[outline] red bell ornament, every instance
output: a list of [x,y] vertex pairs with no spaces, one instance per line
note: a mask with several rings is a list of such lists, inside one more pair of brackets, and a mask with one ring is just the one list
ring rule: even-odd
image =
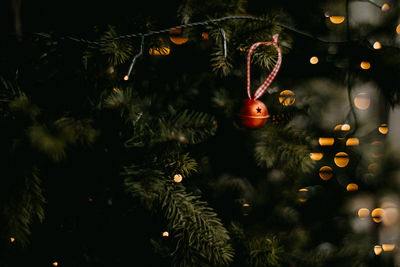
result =
[[[268,110],[264,103],[257,99],[263,95],[270,85],[276,76],[278,72],[282,62],[282,56],[281,51],[278,45],[278,36],[276,33],[273,37],[273,41],[269,42],[258,42],[253,44],[250,48],[247,55],[247,87],[248,99],[244,99],[240,110],[238,114],[237,114],[242,125],[246,127],[251,129],[255,129],[260,127],[264,125],[269,117]],[[250,71],[251,55],[256,48],[261,45],[274,45],[278,53],[278,58],[276,64],[271,72],[261,85],[255,92],[253,98],[251,97],[250,78]]]
[[259,100],[248,99],[244,99],[240,110],[238,115],[240,121],[242,125],[248,128],[258,128],[264,125],[270,116],[268,112],[267,108],[264,103]]

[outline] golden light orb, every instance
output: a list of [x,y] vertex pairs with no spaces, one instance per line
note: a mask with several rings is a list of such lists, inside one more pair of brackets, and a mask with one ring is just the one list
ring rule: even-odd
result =
[[365,110],[368,109],[371,103],[371,101],[370,97],[367,93],[363,92],[362,92],[358,94],[357,95],[354,99],[354,103],[357,108],[361,110]]
[[378,128],[378,129],[381,134],[385,134],[385,136],[388,132],[388,124],[382,123],[384,124],[381,124]]
[[315,152],[311,152],[310,154],[310,158],[313,160],[317,161],[322,159],[324,154],[323,153]]
[[279,98],[278,98],[280,103],[284,106],[288,106],[292,105],[295,101],[295,93],[293,91],[289,90],[284,90],[280,92]]
[[319,169],[319,174],[320,178],[326,181],[327,180],[331,179],[333,175],[333,171],[331,167],[327,166],[324,166]]
[[15,238],[14,237],[10,237],[10,242],[13,243],[15,242]]
[[164,231],[162,234],[163,237],[168,237],[169,236],[169,232],[168,231]]
[[175,179],[173,180],[177,183],[180,183],[181,182],[183,178],[181,174],[175,174],[173,179]]
[[351,191],[357,191],[359,187],[358,186],[357,184],[353,183],[349,183],[346,188],[346,190],[350,192]]
[[351,137],[347,139],[346,142],[346,146],[358,146],[359,144],[359,139],[355,137]]
[[154,55],[159,56],[159,55],[163,56],[171,54],[170,53],[170,47],[166,46],[162,47],[154,47],[149,49],[149,53],[150,55]]
[[333,130],[336,131],[340,131],[343,125],[344,124],[339,124],[335,126]]
[[400,34],[400,24],[398,25],[397,25],[396,29],[396,33],[399,34]]
[[373,48],[377,50],[381,49],[382,47],[381,43],[378,41],[377,41],[373,44]]
[[380,255],[382,251],[382,247],[379,245],[375,245],[374,247],[374,251],[375,255]]
[[340,152],[335,155],[334,160],[335,164],[339,167],[346,167],[348,165],[349,161],[349,155],[347,153],[343,152]]
[[180,45],[186,43],[188,41],[188,37],[183,34],[183,32],[182,28],[178,28],[171,29],[169,33],[170,34],[169,37],[171,41],[172,42],[178,45]]
[[202,35],[201,34],[203,40],[208,40],[209,38],[209,34],[207,32],[203,32]]
[[362,61],[360,64],[360,67],[365,70],[366,70],[370,69],[371,65],[370,62],[366,61]]
[[125,75],[123,79],[126,81],[129,80],[129,76],[127,75]]
[[310,191],[306,188],[302,188],[297,191],[301,192],[306,192]]
[[383,251],[393,251],[395,248],[395,244],[382,244],[382,247]]
[[366,208],[360,208],[358,211],[358,216],[361,217],[366,217],[370,215],[370,210]]
[[319,141],[320,146],[332,146],[334,143],[334,138],[330,137],[320,137],[318,141]]
[[54,266],[58,266],[58,261],[57,263],[56,261],[51,264]]
[[310,63],[313,64],[317,64],[319,61],[318,57],[314,56],[310,58]]
[[341,131],[349,131],[351,128],[352,127],[348,124],[346,123],[341,126]]
[[343,22],[345,19],[345,17],[343,16],[330,16],[329,18],[331,22],[335,24],[339,24]]
[[382,221],[382,216],[384,212],[384,209],[380,208],[377,208],[372,211],[371,216],[374,222],[379,223]]
[[384,11],[386,11],[390,9],[390,6],[386,3],[385,3],[381,6],[381,10]]

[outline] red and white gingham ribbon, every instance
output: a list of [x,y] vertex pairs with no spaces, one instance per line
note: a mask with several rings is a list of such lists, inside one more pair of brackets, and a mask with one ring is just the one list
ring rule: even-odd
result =
[[273,41],[269,42],[258,42],[253,44],[250,48],[247,55],[247,91],[249,99],[253,99],[251,98],[250,79],[250,73],[251,55],[255,49],[261,45],[274,45],[278,53],[278,58],[276,63],[272,71],[264,81],[255,92],[254,95],[254,100],[255,100],[262,96],[264,92],[265,92],[272,82],[276,76],[280,68],[282,60],[282,56],[281,51],[278,45],[278,34],[274,34],[276,35],[273,35]]

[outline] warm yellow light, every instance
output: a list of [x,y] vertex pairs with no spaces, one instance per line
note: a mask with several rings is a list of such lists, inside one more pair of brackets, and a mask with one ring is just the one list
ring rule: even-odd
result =
[[359,144],[359,139],[355,137],[350,137],[352,138],[348,138],[346,142],[346,146],[358,146]]
[[334,143],[334,138],[328,137],[320,137],[319,140],[319,144],[322,146],[332,146]]
[[364,110],[369,108],[371,101],[371,100],[368,94],[364,92],[358,94],[357,95],[354,99],[354,103],[357,108],[361,110]]
[[397,25],[396,29],[396,33],[399,34],[400,34],[400,24],[398,25]]
[[243,207],[249,207],[251,205],[247,203],[245,203],[244,202]]
[[169,33],[170,33],[170,35],[169,37],[171,41],[172,42],[178,45],[180,45],[186,43],[188,41],[188,37],[184,35],[183,36],[183,32],[182,28],[173,28],[175,29],[171,29]]
[[58,266],[58,261],[57,263],[56,261],[51,264],[54,266]]
[[183,178],[181,174],[175,174],[173,180],[174,178],[174,181],[178,183],[182,181],[182,177]]
[[302,203],[306,202],[307,200],[307,198],[298,198],[298,201]]
[[358,216],[361,217],[366,217],[370,215],[370,213],[369,209],[365,208],[360,208],[358,211]]
[[324,180],[330,180],[333,175],[332,171],[333,171],[331,167],[327,166],[324,166],[320,168],[319,173],[320,178]]
[[362,61],[360,64],[360,67],[365,70],[370,69],[371,65],[370,62],[366,61]]
[[322,159],[324,154],[323,153],[311,152],[310,154],[310,158],[313,160],[317,161]]
[[170,53],[170,48],[166,46],[167,47],[154,47],[149,49],[149,54],[152,55],[169,55]]
[[289,90],[284,90],[280,92],[279,98],[278,98],[280,103],[284,106],[288,106],[292,105],[295,101],[295,95],[293,91]]
[[395,247],[395,244],[382,244],[382,249],[385,251],[393,251]]
[[208,40],[209,38],[209,34],[207,32],[203,32],[202,35],[202,39],[204,40]]
[[129,80],[129,76],[127,75],[125,75],[124,78],[125,81]]
[[169,236],[169,232],[165,231],[162,233],[163,238],[164,237],[168,237]]
[[382,47],[381,43],[378,41],[377,41],[373,44],[373,48],[377,50],[381,49]]
[[339,124],[334,127],[334,131],[338,131],[341,130],[341,129],[343,125],[344,124]]
[[297,191],[301,192],[306,192],[310,191],[306,188],[302,188]]
[[348,165],[349,161],[349,157],[347,153],[343,152],[340,152],[335,155],[334,160],[335,164],[339,167],[346,167]]
[[374,222],[379,223],[382,221],[382,216],[384,212],[385,211],[381,208],[377,208],[372,211],[371,216]]
[[351,183],[347,185],[346,190],[350,192],[351,191],[357,191],[358,189],[358,185],[354,183]]
[[388,124],[381,124],[378,128],[378,129],[381,134],[385,134],[385,136],[388,132]]
[[390,9],[390,6],[386,3],[384,3],[381,8],[382,11],[386,11]]
[[349,131],[351,128],[352,127],[348,124],[343,124],[341,127],[341,131]]
[[317,64],[319,61],[318,57],[314,56],[310,58],[310,63],[313,64]]
[[15,238],[14,237],[10,237],[10,242],[13,243],[15,242]]
[[345,17],[343,16],[330,16],[329,18],[331,22],[335,24],[339,24],[343,22],[345,19]]
[[375,255],[380,255],[382,251],[382,247],[380,245],[376,245],[375,247],[374,245],[374,251]]

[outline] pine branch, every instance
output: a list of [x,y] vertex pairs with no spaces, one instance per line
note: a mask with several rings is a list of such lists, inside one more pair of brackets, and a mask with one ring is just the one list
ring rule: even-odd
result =
[[155,213],[161,211],[167,223],[169,231],[177,240],[176,248],[172,254],[174,266],[216,266],[227,265],[233,260],[233,250],[229,243],[229,236],[227,231],[217,217],[216,213],[208,206],[206,202],[186,192],[185,187],[181,184],[175,183],[158,171],[127,168],[125,172],[128,176],[125,180],[125,185],[127,189],[133,196],[138,197],[146,203],[147,207]]
[[85,144],[92,144],[98,135],[98,131],[91,126],[91,120],[76,120],[72,118],[68,118],[64,117],[54,122],[51,128],[45,126],[37,123],[28,128],[28,136],[32,145],[55,161],[59,161],[65,158],[66,154],[65,150],[69,145],[73,145],[78,143]]
[[292,129],[279,129],[275,126],[266,126],[265,130],[258,132],[256,139],[259,141],[255,145],[255,158],[259,166],[269,168],[280,168],[287,171],[297,170],[300,166],[303,172],[307,172],[312,171],[313,163],[309,156],[310,151],[307,144],[309,143],[309,138],[303,134]]
[[202,112],[185,110],[169,118],[160,118],[158,131],[159,137],[154,140],[157,142],[162,142],[175,140],[181,143],[194,144],[200,143],[206,139],[210,136],[215,134],[217,126],[216,122],[213,116],[207,114]]
[[34,168],[30,175],[24,177],[24,187],[21,192],[20,192],[12,198],[7,201],[9,201],[4,208],[4,216],[7,220],[7,233],[10,237],[14,237],[17,243],[18,243],[22,246],[26,246],[29,242],[29,236],[31,233],[30,225],[36,220],[43,222],[45,214],[44,211],[45,200],[40,184],[40,180],[38,176],[38,170]]

